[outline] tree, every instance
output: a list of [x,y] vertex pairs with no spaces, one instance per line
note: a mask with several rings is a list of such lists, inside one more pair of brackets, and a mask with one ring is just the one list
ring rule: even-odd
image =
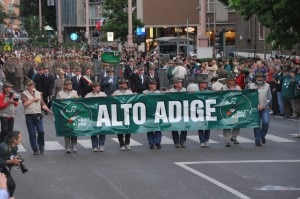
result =
[[7,18],[7,15],[4,11],[4,9],[2,3],[0,3],[0,24],[4,24],[5,23],[4,20],[5,19]]
[[[128,29],[128,14],[127,10],[128,2],[127,0],[108,0],[110,1],[105,1],[104,5],[104,9],[105,11],[103,15],[105,18],[105,23],[103,26],[103,31],[106,32],[114,32],[115,38],[120,39],[121,43],[123,44],[127,41]],[[136,9],[133,13],[133,31],[136,27],[140,27],[144,25],[143,24],[136,16]],[[135,6],[135,3],[133,3],[133,6]]]
[[[294,45],[299,44],[300,42],[300,13],[298,9],[300,8],[300,1],[290,0],[229,0],[229,6],[239,11],[244,18],[246,20],[250,19],[253,15],[257,16],[259,22],[266,27],[270,29],[270,31],[267,35],[266,40],[268,43],[273,42],[273,48],[283,47],[286,49],[292,49]],[[222,0],[223,3],[226,3],[226,0]]]
[[[20,16],[24,25],[25,29],[29,32],[30,28],[30,24],[32,24],[32,19],[33,17],[38,19],[39,13],[39,0],[22,0],[19,5],[20,11]],[[47,1],[43,0],[42,1],[42,22],[43,26],[49,25],[50,26],[54,29],[56,29],[56,13],[55,6],[47,6]]]

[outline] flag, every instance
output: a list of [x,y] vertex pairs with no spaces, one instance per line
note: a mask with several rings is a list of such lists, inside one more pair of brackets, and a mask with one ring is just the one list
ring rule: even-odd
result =
[[101,20],[98,20],[96,23],[96,30],[100,31],[101,29]]

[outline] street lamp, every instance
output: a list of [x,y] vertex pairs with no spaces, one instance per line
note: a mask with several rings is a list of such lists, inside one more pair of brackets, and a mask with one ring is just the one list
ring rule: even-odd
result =
[[39,0],[39,26],[40,32],[42,29],[42,11],[41,0]]
[[133,29],[132,18],[132,0],[128,0],[128,30],[127,43],[127,47],[130,49],[134,47],[133,40],[133,32],[132,27]]

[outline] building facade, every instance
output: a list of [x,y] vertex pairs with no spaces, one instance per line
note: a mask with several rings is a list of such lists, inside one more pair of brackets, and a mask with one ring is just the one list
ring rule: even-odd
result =
[[[200,20],[200,0],[166,0],[162,1],[158,0],[137,0],[138,19],[139,17],[145,25],[147,34],[146,37],[146,50],[149,50],[156,46],[155,38],[171,36],[182,37],[188,37],[194,40],[195,45],[197,42],[197,26],[199,26]],[[216,0],[206,0],[206,35],[209,36],[209,46],[214,46],[216,42],[215,39],[219,32],[223,30],[225,33],[227,48],[234,48],[235,38],[235,11],[226,8],[224,4]]]

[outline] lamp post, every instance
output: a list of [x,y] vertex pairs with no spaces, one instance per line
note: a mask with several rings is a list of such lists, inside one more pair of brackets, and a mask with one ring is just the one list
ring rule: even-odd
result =
[[85,10],[86,14],[86,29],[87,43],[90,44],[90,40],[89,25],[89,0],[86,0],[85,2],[86,6]]
[[57,0],[57,2],[58,6],[57,4],[58,12],[58,41],[60,44],[63,43],[62,32],[61,16],[61,0]]
[[133,29],[132,20],[132,0],[128,0],[128,29],[127,44],[127,48],[132,49],[130,48],[134,48],[133,39],[133,34],[132,27]]
[[199,26],[197,28],[197,35],[198,47],[208,47],[208,36],[206,36],[206,4],[206,0],[199,0],[199,7],[195,8],[199,11]]
[[42,9],[41,0],[39,0],[39,26],[40,32],[42,29]]

